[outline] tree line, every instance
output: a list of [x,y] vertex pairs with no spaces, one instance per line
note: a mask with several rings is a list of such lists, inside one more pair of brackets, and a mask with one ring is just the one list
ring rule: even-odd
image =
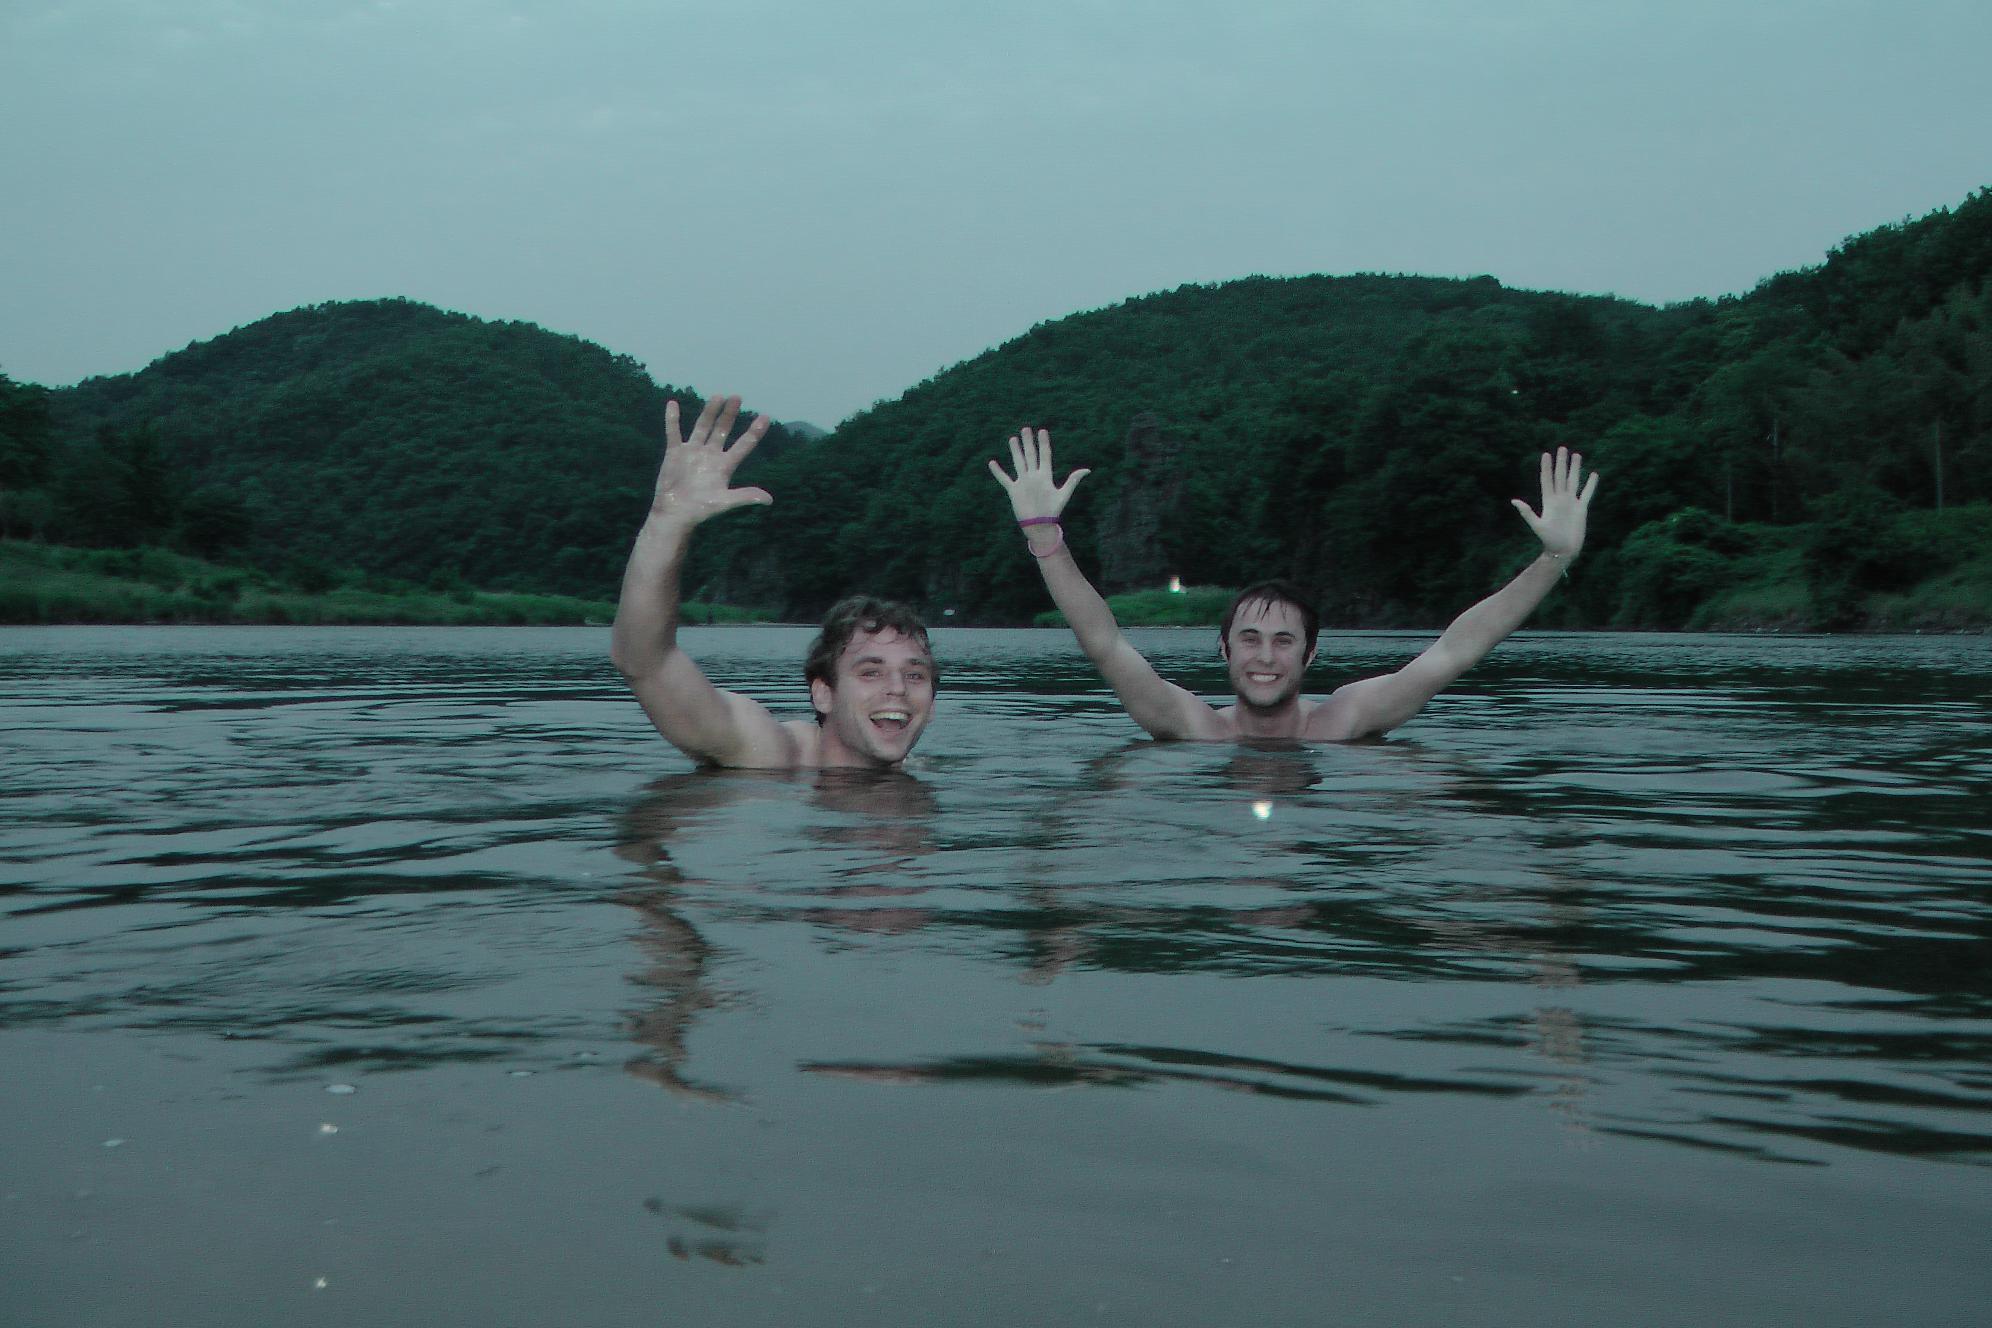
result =
[[[1052,428],[1061,465],[1095,469],[1069,514],[1068,539],[1110,592],[1181,580],[1214,586],[1285,574],[1313,591],[1337,625],[1430,625],[1493,586],[1526,554],[1527,536],[1506,500],[1531,495],[1537,453],[1561,445],[1581,450],[1606,477],[1588,557],[1555,611],[1569,625],[1679,626],[1754,568],[1786,564],[1804,582],[1812,625],[1854,625],[1862,597],[1992,555],[1929,514],[1971,512],[1992,501],[1992,189],[1956,207],[1852,237],[1816,267],[1773,276],[1745,295],[1658,309],[1619,299],[1512,290],[1493,280],[1384,276],[1257,278],[1159,293],[1041,325],[807,441],[778,427],[740,474],[777,502],[712,523],[695,548],[686,589],[707,599],[805,617],[857,585],[972,622],[1025,622],[1045,604],[984,463],[1022,423]],[[261,564],[356,568],[376,576],[608,598],[655,474],[664,398],[698,409],[696,395],[652,380],[641,364],[577,338],[391,300],[321,305],[280,314],[164,357],[143,371],[49,390],[0,378],[0,535],[99,546],[166,544]]]

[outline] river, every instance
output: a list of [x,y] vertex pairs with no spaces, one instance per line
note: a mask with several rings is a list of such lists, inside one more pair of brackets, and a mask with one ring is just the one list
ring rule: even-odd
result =
[[[700,773],[654,734],[609,667],[600,629],[77,628],[0,630],[0,1317],[16,1325],[499,1324],[1982,1324],[1992,1270],[1992,640],[1531,634],[1516,639],[1384,744],[1308,748],[1159,745],[1142,738],[1059,631],[940,631],[941,708],[903,776]],[[685,634],[717,681],[799,714],[805,629],[715,627]],[[1317,687],[1399,665],[1425,638],[1366,632],[1324,638]],[[1133,633],[1166,675],[1209,694],[1224,686],[1209,630]]]

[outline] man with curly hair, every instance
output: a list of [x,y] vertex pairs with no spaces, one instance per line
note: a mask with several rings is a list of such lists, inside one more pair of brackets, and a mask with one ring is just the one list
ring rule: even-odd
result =
[[677,401],[666,406],[666,449],[649,512],[627,564],[612,635],[611,658],[662,735],[696,761],[717,766],[765,768],[891,768],[904,761],[932,717],[937,676],[924,624],[906,607],[868,597],[848,598],[832,608],[807,656],[804,670],[816,721],[779,721],[756,700],[715,686],[678,644],[680,575],[692,534],[704,520],[738,507],[774,501],[763,488],[731,488],[731,475],[766,433],[768,417],[758,415],[730,446],[727,440],[739,413],[740,398],[732,396],[708,399],[689,436],[681,436]]

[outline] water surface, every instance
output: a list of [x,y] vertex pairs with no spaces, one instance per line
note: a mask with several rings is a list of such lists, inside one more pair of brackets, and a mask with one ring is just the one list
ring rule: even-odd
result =
[[[8,629],[0,652],[0,1317],[10,1324],[517,1323],[1981,1323],[1992,1288],[1992,836],[1992,644],[1977,638],[1521,637],[1384,744],[1304,748],[1159,745],[1141,739],[1060,632],[939,632],[943,708],[903,777],[700,774],[656,736],[608,669],[600,630]],[[798,711],[803,630],[688,631],[715,678]],[[1385,632],[1324,641],[1318,686],[1399,665],[1423,640]],[[1209,631],[1137,633],[1167,674],[1208,692],[1223,686]]]

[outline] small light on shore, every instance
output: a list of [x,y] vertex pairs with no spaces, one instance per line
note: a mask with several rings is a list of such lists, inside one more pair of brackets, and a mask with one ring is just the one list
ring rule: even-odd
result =
[[1270,819],[1274,808],[1274,803],[1270,800],[1257,800],[1252,805],[1252,809],[1255,816],[1262,821]]
[[1184,592],[1181,582],[1180,576],[1171,575],[1168,588],[1170,593],[1180,594]]

